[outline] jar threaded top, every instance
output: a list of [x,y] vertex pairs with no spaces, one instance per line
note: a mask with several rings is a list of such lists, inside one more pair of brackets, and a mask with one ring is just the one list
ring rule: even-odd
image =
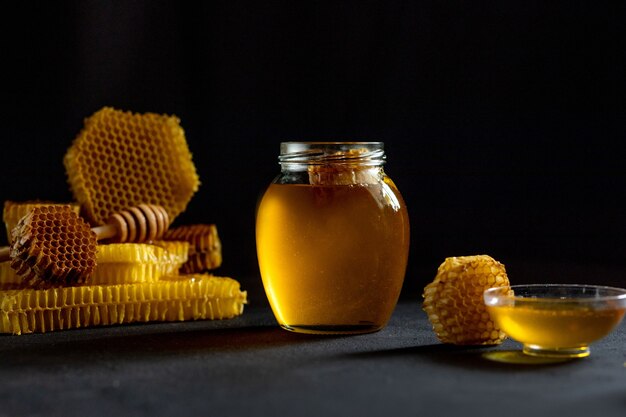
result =
[[342,165],[377,166],[384,164],[386,158],[383,142],[360,142],[282,142],[280,146],[280,151],[279,162],[281,166],[288,167],[292,169],[302,166],[302,168],[312,165],[327,165],[331,164]]

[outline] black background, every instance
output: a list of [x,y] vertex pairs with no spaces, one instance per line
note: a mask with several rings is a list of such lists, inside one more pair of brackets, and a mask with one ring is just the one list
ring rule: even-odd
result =
[[[0,198],[7,200],[45,199],[71,201],[61,159],[87,117],[104,106],[133,111],[175,114],[180,118],[203,185],[177,223],[217,223],[223,245],[224,264],[216,273],[240,279],[245,287],[259,285],[253,229],[257,197],[278,172],[277,157],[281,140],[382,140],[387,145],[387,171],[403,193],[411,215],[412,241],[405,291],[420,291],[446,256],[487,253],[506,264],[512,282],[539,282],[577,280],[626,285],[624,196],[626,183],[622,143],[625,137],[624,5],[602,6],[585,2],[421,1],[215,1],[209,2],[135,1],[17,2],[3,6],[3,95]],[[559,265],[573,265],[603,273],[573,277],[559,276]],[[534,263],[551,266],[541,271],[533,268]]]

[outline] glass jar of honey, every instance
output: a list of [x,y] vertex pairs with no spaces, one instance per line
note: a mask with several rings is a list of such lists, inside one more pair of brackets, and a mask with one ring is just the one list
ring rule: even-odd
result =
[[279,160],[281,171],[264,193],[257,208],[256,225],[257,257],[265,291],[278,324],[286,330],[305,333],[342,334],[374,332],[384,327],[389,320],[397,302],[403,283],[409,251],[409,218],[402,196],[383,168],[386,159],[383,142],[285,142],[281,144]]

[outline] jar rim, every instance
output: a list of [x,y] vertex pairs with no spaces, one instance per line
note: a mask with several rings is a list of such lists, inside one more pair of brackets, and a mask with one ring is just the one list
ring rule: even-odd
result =
[[281,142],[280,149],[279,163],[284,164],[303,164],[308,165],[327,164],[331,163],[336,164],[345,164],[380,165],[384,163],[386,158],[384,148],[384,142],[362,141],[289,141],[287,142]]
[[351,145],[358,144],[373,145],[377,144],[382,145],[385,143],[381,141],[299,141],[295,140],[293,141],[284,141],[280,144],[310,144],[333,145],[337,144],[340,145]]

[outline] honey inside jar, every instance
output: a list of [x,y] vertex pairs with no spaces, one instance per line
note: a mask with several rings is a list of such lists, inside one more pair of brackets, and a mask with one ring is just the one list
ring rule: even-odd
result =
[[409,221],[405,204],[395,185],[382,171],[381,167],[362,167],[353,164],[346,166],[310,166],[303,174],[308,180],[297,183],[279,180],[268,187],[258,207],[256,232],[258,262],[265,290],[277,321],[285,329],[308,333],[359,333],[379,330],[387,323],[397,302],[403,283],[409,248]]

